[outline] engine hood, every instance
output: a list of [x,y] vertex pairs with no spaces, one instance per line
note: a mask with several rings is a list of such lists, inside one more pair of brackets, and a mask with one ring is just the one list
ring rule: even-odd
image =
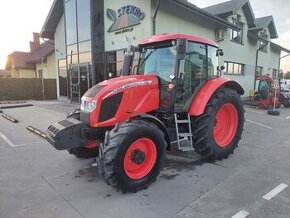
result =
[[131,76],[124,76],[104,81],[88,90],[82,98],[82,101],[87,102],[94,101],[95,109],[88,114],[89,118],[89,125],[93,127],[110,126],[116,125],[115,123],[124,121],[135,115],[149,112],[158,109],[159,105],[159,83],[157,75],[133,75]]
[[123,76],[103,81],[98,84],[94,86],[90,89],[83,95],[82,100],[87,101],[91,101],[98,98],[102,97],[102,99],[106,98],[110,96],[129,89],[138,87],[151,86],[151,88],[157,88],[158,86],[158,77],[155,75],[133,75],[131,76]]

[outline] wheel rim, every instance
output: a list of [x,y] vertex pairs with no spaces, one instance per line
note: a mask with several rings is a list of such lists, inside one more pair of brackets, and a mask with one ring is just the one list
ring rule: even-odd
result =
[[238,124],[238,113],[236,108],[233,104],[229,103],[226,103],[220,107],[215,117],[216,122],[213,131],[214,138],[219,147],[226,148],[232,141],[235,136],[237,130]]
[[157,151],[155,143],[150,139],[146,138],[141,138],[132,143],[128,149],[127,149],[124,160],[124,168],[126,175],[130,178],[135,180],[140,179],[146,176],[153,168],[155,164],[157,157]]

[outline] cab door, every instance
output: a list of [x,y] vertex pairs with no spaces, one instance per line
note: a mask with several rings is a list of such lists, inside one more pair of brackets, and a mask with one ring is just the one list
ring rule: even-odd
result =
[[186,109],[191,102],[192,97],[195,92],[205,82],[207,78],[207,56],[206,45],[198,43],[192,42],[188,42],[186,55],[184,60],[179,60],[179,69],[176,87],[175,102],[175,106],[174,108],[175,112],[186,112]]

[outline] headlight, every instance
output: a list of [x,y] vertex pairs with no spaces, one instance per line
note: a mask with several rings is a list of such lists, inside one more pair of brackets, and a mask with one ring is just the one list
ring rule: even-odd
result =
[[81,110],[83,110],[87,112],[92,112],[96,107],[96,101],[90,101],[92,102],[85,101],[81,101]]

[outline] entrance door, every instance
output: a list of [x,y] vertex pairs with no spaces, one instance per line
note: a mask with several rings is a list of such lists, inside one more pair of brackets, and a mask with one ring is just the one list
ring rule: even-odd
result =
[[70,96],[71,102],[80,102],[80,79],[78,67],[77,65],[71,65],[70,68]]
[[80,97],[83,96],[86,91],[92,86],[91,81],[92,81],[91,76],[91,65],[89,64],[79,65],[80,79]]
[[70,78],[71,102],[76,102],[80,103],[80,100],[81,98],[88,89],[92,86],[91,71],[91,65],[89,64],[82,64],[80,65],[73,65],[70,70],[72,72],[70,73],[71,77]]

